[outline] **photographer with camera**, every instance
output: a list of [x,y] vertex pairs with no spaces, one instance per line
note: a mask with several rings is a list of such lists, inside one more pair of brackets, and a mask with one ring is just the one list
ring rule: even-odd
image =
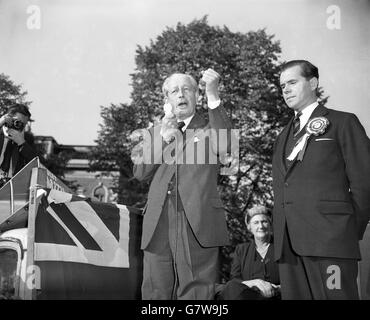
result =
[[0,188],[8,180],[24,167],[27,163],[37,156],[36,150],[27,143],[25,139],[25,128],[31,117],[31,113],[29,112],[28,107],[22,104],[15,104],[10,107],[7,113],[0,118],[0,126],[3,130],[0,130]]

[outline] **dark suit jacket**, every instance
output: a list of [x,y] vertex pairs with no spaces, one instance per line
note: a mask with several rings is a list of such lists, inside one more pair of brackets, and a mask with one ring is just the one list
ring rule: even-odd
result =
[[358,119],[354,114],[328,109],[319,105],[314,111],[311,118],[322,116],[326,117],[330,123],[324,134],[310,137],[307,146],[302,162],[295,160],[289,168],[285,169],[283,154],[292,120],[278,137],[274,147],[273,168],[274,214],[273,218],[275,246],[275,258],[279,259],[281,255],[285,225],[287,226],[292,246],[296,253],[302,256],[314,256],[360,259],[359,241],[362,237],[370,216],[370,141]]
[[[9,141],[5,152],[11,152],[11,165],[8,169],[12,168],[11,176],[13,176],[25,166],[29,162],[34,158],[38,156],[37,152],[26,142],[19,148],[13,141]],[[4,139],[4,135],[1,129],[0,132],[0,153],[3,147]],[[4,153],[4,159],[6,158]]]
[[[194,234],[202,246],[207,247],[212,247],[226,245],[228,242],[228,236],[224,209],[217,190],[217,179],[219,167],[219,163],[214,164],[177,164],[178,180],[178,191],[184,207],[185,213]],[[143,250],[147,247],[153,235],[160,217],[166,198],[168,189],[168,185],[175,173],[176,165],[172,164],[163,163],[161,164],[142,164],[134,165],[134,176],[140,180],[152,179],[147,202],[143,223],[142,244],[141,244]],[[203,129],[207,128],[224,129],[231,129],[231,124],[223,107],[221,106],[215,109],[209,109],[209,123],[206,122],[204,118],[196,113],[185,131],[187,133],[189,129]],[[185,144],[194,144],[196,154],[196,141],[193,135],[186,135]],[[159,131],[151,129],[150,132],[152,138],[161,139],[158,135]],[[211,138],[207,140],[211,145],[214,141]],[[217,150],[221,153],[227,152],[227,150]]]

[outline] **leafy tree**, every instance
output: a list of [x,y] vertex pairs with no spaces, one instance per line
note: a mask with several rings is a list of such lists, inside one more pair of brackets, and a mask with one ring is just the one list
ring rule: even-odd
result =
[[0,116],[7,112],[8,107],[15,103],[22,103],[28,106],[31,102],[27,101],[26,98],[27,92],[23,90],[21,85],[16,85],[10,78],[10,77],[2,73],[0,75]]
[[141,119],[138,116],[138,110],[135,105],[131,104],[112,104],[108,107],[102,107],[101,115],[104,123],[100,125],[100,129],[96,147],[93,151],[91,155],[92,160],[90,166],[92,170],[100,170],[104,172],[119,170],[119,178],[114,177],[115,188],[112,190],[118,194],[118,203],[122,203],[128,205],[143,207],[145,203],[145,195],[147,191],[147,186],[140,184],[137,180],[133,179],[132,169],[131,154],[132,145],[130,137],[131,132],[142,127]]
[[[162,84],[166,77],[175,72],[189,73],[198,81],[201,77],[201,71],[211,67],[221,75],[220,92],[222,102],[232,120],[234,129],[239,129],[240,169],[235,176],[219,176],[220,193],[226,208],[229,233],[232,246],[223,249],[225,259],[222,269],[224,279],[228,278],[230,255],[236,244],[246,240],[246,229],[244,223],[244,214],[248,208],[261,204],[271,208],[273,203],[271,165],[273,144],[277,135],[292,115],[292,111],[287,108],[283,101],[279,84],[279,55],[281,51],[279,42],[262,30],[243,33],[230,31],[225,25],[223,28],[210,26],[206,17],[200,20],[196,20],[187,25],[179,24],[174,28],[168,28],[145,48],[138,46],[136,53],[136,71],[131,75],[133,90],[131,95],[132,101],[130,105],[113,105],[102,109],[103,124],[97,142],[98,157],[95,164],[110,164],[118,166],[129,182],[132,175],[129,157],[132,146],[129,140],[130,133],[135,129],[147,127],[162,115],[163,96],[161,90]],[[199,104],[196,110],[207,116],[204,88],[201,88]],[[141,196],[147,190],[147,186],[141,186],[137,195]],[[126,186],[121,185],[117,188],[121,193]]]
[[[41,160],[44,165],[70,187],[74,190],[76,189],[76,183],[67,181],[63,179],[64,173],[67,163],[70,158],[70,155],[63,153],[58,154],[54,155],[47,155],[42,145],[35,145],[34,140],[34,135],[30,129],[25,132],[25,137],[26,141],[36,149],[41,157],[40,161]],[[22,85],[18,85],[13,82],[10,77],[2,73],[0,75],[0,116],[6,113],[9,107],[16,103],[21,103],[25,105],[30,106],[31,102],[27,100],[26,96],[28,92],[23,90]]]

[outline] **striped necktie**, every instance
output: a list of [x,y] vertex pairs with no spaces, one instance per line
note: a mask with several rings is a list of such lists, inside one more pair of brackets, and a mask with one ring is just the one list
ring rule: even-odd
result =
[[185,122],[183,121],[179,122],[178,121],[177,128],[181,131],[183,130],[181,129],[185,126]]
[[302,112],[298,112],[294,118],[293,123],[293,135],[294,137],[299,133],[300,129],[300,117],[302,114]]

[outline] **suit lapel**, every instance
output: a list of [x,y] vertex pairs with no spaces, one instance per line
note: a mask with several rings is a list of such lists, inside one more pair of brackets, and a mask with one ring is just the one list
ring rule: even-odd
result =
[[294,118],[293,116],[281,133],[280,137],[279,142],[276,147],[276,152],[278,164],[278,166],[283,176],[285,176],[287,169],[285,165],[285,161],[284,157],[285,153],[285,149],[289,134],[290,128],[292,124]]
[[320,103],[315,110],[313,112],[310,117],[310,120],[316,117],[319,117],[324,116],[328,113],[328,109],[322,105]]
[[207,124],[206,120],[200,115],[196,113],[195,112],[194,116],[190,122],[186,130],[185,131],[189,129],[197,129],[205,127]]
[[[176,158],[179,159],[183,156],[186,145],[190,142],[193,141],[194,137],[197,133],[197,129],[203,128],[206,127],[207,123],[205,119],[201,116],[196,113],[195,112],[194,117],[193,117],[185,131],[183,133],[183,138],[186,141],[182,140],[182,147],[181,145],[177,146],[179,147],[176,154]],[[163,152],[168,152],[168,148],[174,148],[173,141],[171,144],[164,147]]]
[[[307,124],[310,120],[316,117],[320,117],[324,116],[328,113],[328,109],[323,106],[320,103],[312,113],[304,128],[303,127],[302,131],[304,130],[305,132]],[[288,177],[298,162],[297,157],[293,160],[293,162],[286,172],[285,176],[285,180]],[[312,139],[312,135],[308,138],[306,149],[307,150],[310,143]],[[302,161],[303,163],[304,159],[304,157]]]
[[4,140],[4,135],[2,130],[1,129],[0,138],[0,149],[1,151],[3,146]]
[[[197,129],[201,129],[207,126],[207,123],[205,119],[200,115],[196,113],[195,114],[185,131],[184,133],[185,140],[183,146],[183,150],[185,150],[186,145],[193,140],[193,139],[196,134]],[[193,130],[192,132],[187,130],[189,130],[189,129]]]
[[[194,117],[193,117],[185,131],[183,132],[183,136],[187,140],[183,141],[183,145],[181,149],[179,148],[178,152],[176,154],[176,159],[180,159],[178,158],[183,157],[183,153],[185,149],[186,144],[191,141],[192,141],[196,133],[196,129],[202,128],[203,127],[207,124],[204,118],[196,113],[195,113]],[[176,165],[176,160],[175,161],[175,162],[168,166],[168,168],[166,172],[166,177],[162,180],[166,181],[170,181],[175,173],[178,169]],[[190,134],[186,134],[186,133],[188,129],[190,129],[195,130]],[[177,185],[177,180],[176,183]]]

